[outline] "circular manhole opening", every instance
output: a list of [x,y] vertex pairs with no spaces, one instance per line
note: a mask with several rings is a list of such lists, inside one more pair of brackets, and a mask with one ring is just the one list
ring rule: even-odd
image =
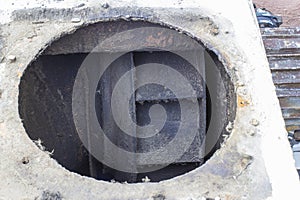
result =
[[79,29],[74,33],[65,36],[54,42],[34,61],[27,68],[22,78],[19,89],[19,111],[26,131],[32,140],[41,140],[46,149],[53,152],[52,157],[68,170],[101,180],[136,183],[149,180],[155,182],[169,179],[188,172],[204,164],[220,146],[223,136],[229,134],[225,129],[228,122],[233,120],[235,113],[235,97],[232,83],[222,64],[214,53],[206,49],[197,41],[168,28],[146,22],[113,21],[93,24]]

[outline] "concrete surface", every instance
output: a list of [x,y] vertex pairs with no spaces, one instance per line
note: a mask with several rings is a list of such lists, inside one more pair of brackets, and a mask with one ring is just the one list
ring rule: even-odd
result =
[[[94,0],[84,1],[67,0],[63,1],[48,1],[44,0],[34,1],[9,0],[2,3],[0,16],[1,24],[0,47],[1,45],[0,85],[0,199],[187,199],[280,199],[295,199],[299,188],[299,182],[292,157],[292,153],[286,138],[286,133],[270,71],[258,29],[251,6],[252,2],[245,0],[230,0],[226,1],[212,0],[204,0],[200,2],[195,0],[166,1],[141,1],[137,0],[119,1],[98,1]],[[49,153],[41,151],[28,137],[23,127],[18,111],[18,87],[22,74],[30,62],[37,56],[53,41],[65,34],[70,33],[83,25],[110,20],[109,19],[143,20],[164,25],[175,28],[199,40],[208,48],[214,51],[218,55],[231,79],[234,84],[237,96],[237,109],[232,131],[229,138],[207,163],[199,168],[179,177],[157,183],[149,183],[127,184],[98,181],[67,171],[54,160],[50,158]],[[231,4],[237,9],[233,13]],[[105,8],[104,3],[108,3],[109,7]]]

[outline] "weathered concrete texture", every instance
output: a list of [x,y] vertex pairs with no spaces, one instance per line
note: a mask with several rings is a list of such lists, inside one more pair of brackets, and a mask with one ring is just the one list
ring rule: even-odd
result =
[[[255,22],[251,1],[231,0],[224,1],[212,0],[195,1],[191,0],[173,1],[169,0],[161,1],[107,1],[107,7],[98,1],[80,2],[72,0],[66,1],[51,1],[48,8],[47,0],[31,1],[28,6],[30,12],[22,10],[27,1],[17,1],[5,1],[3,8],[7,6],[7,10],[1,12],[1,38],[3,42],[1,53],[4,57],[0,65],[0,89],[1,93],[0,110],[0,199],[46,199],[50,197],[70,199],[199,199],[220,197],[222,199],[291,199],[296,198],[299,186],[298,178],[293,164],[292,155],[286,136],[284,125],[262,42],[258,28]],[[65,34],[70,33],[82,26],[98,22],[110,19],[143,20],[160,24],[167,25],[187,34],[199,40],[208,48],[216,52],[231,77],[238,97],[236,116],[230,138],[225,143],[205,165],[191,172],[176,178],[158,183],[122,184],[99,181],[69,172],[62,167],[46,153],[37,148],[27,135],[18,114],[18,87],[22,74],[30,62],[53,41]],[[8,55],[13,55],[17,59],[9,60]],[[236,8],[233,13],[232,4]],[[85,2],[85,6],[78,5]],[[40,7],[45,7],[42,12]]]

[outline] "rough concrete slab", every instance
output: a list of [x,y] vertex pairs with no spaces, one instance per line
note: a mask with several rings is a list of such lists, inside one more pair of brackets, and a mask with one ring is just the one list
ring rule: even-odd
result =
[[[92,0],[79,2],[74,0],[58,1],[33,1],[9,0],[4,3],[1,12],[1,52],[0,77],[0,153],[0,199],[48,199],[52,197],[58,199],[62,198],[67,199],[206,199],[291,199],[296,197],[299,183],[292,157],[292,153],[286,138],[286,133],[271,75],[257,25],[254,16],[251,1],[231,0],[226,1],[211,0],[195,1],[191,0],[173,1],[169,0],[163,1],[96,1]],[[231,79],[234,84],[237,96],[237,108],[231,136],[207,163],[199,168],[179,177],[157,183],[124,184],[99,181],[69,172],[61,166],[46,153],[37,148],[27,135],[23,127],[18,111],[18,86],[22,75],[27,66],[53,41],[66,34],[71,33],[83,26],[93,23],[115,19],[136,20],[143,20],[171,27],[201,41],[207,48],[212,50],[218,55]],[[11,62],[8,56],[15,56],[15,61]],[[81,2],[86,5],[80,7]],[[104,2],[108,5],[103,7]],[[231,4],[235,9],[234,13]]]

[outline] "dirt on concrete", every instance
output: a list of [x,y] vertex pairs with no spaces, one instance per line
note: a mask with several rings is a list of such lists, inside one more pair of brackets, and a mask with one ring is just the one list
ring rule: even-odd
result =
[[265,8],[270,11],[275,15],[277,15],[282,16],[283,20],[283,24],[280,26],[285,27],[300,27],[300,1],[298,0],[253,0],[253,3],[255,3],[257,7],[261,8]]
[[[45,198],[82,199],[218,199],[291,199],[297,195],[298,179],[292,158],[291,150],[285,135],[284,125],[266,57],[257,27],[247,1],[227,0],[229,1],[205,0],[199,5],[196,0],[185,0],[175,5],[172,0],[158,1],[124,0],[117,1],[107,0],[109,8],[102,7],[98,0],[89,0],[86,7],[73,7],[79,2],[74,0],[62,1],[55,1],[52,7],[42,8],[42,2],[49,2],[45,0],[30,1],[37,3],[28,8],[21,7],[16,2],[29,4],[29,0],[9,0],[3,3],[15,6],[0,7],[0,46],[4,45],[0,52],[3,57],[0,63],[0,89],[2,94],[0,105],[0,199],[41,199]],[[236,95],[240,95],[244,102],[250,102],[247,106],[237,106],[237,114],[231,130],[231,136],[217,153],[200,168],[176,178],[156,183],[149,183],[127,184],[98,181],[88,177],[84,177],[66,170],[53,159],[49,157],[49,153],[42,151],[35,146],[28,136],[22,124],[22,120],[19,115],[18,104],[19,85],[22,74],[35,57],[53,41],[68,33],[72,33],[79,28],[94,23],[101,23],[108,20],[144,20],[156,24],[160,23],[187,33],[200,41],[217,56],[224,65],[224,69],[229,74],[236,89]],[[238,9],[233,13],[231,5],[235,4]],[[9,59],[9,55],[16,56]]]

